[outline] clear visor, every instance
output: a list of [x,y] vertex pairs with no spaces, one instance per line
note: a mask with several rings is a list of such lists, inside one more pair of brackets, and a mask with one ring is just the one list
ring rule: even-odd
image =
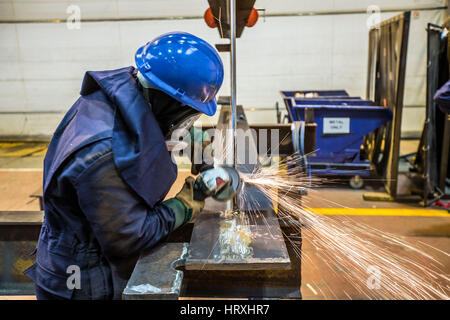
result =
[[[189,117],[181,122],[177,125],[170,129],[172,134],[175,130],[182,129],[187,130],[185,131],[189,133],[189,131],[193,125],[198,119],[201,115],[202,114],[197,114]],[[174,140],[173,141],[171,136],[166,140],[166,144],[168,151],[177,151],[185,149],[188,145],[185,141],[180,141]]]
[[183,121],[178,125],[177,125],[173,128],[174,130],[181,129],[186,129],[188,132],[195,122],[196,121],[197,121],[201,114],[196,114],[189,117]]

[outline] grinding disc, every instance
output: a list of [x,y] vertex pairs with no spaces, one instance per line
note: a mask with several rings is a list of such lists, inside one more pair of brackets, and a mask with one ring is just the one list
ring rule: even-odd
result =
[[228,174],[230,178],[230,181],[228,185],[222,191],[217,194],[214,198],[219,201],[225,201],[229,200],[235,196],[238,189],[240,183],[240,179],[239,174],[234,168],[230,167],[222,167]]

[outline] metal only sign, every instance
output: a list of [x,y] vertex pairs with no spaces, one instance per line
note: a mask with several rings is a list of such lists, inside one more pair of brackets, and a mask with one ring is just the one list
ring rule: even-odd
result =
[[327,117],[323,118],[323,134],[346,134],[350,133],[350,118],[345,118],[341,117],[335,118],[330,118]]

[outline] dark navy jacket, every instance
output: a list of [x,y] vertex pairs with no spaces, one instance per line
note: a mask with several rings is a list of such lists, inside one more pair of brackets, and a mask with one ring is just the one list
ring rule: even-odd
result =
[[[135,68],[129,67],[116,70],[86,73],[81,90],[81,96],[68,112],[55,132],[44,161],[44,183],[43,188],[45,215],[36,253],[36,263],[24,272],[40,287],[51,293],[65,298],[108,299],[119,299],[141,251],[151,247],[170,233],[175,226],[175,216],[172,210],[161,203],[176,178],[177,170],[166,147],[162,133],[148,103],[138,89]],[[67,286],[67,279],[74,273],[67,268],[74,265],[81,269],[81,289],[72,289]]]

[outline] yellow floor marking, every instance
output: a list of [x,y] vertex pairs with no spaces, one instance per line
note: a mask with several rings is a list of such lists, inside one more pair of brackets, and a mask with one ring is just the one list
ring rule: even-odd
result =
[[43,168],[0,168],[0,173],[5,172],[40,172],[38,171],[42,172],[43,170]]
[[16,147],[17,146],[23,145],[26,143],[22,142],[0,142],[0,149]]
[[435,217],[450,217],[450,213],[445,210],[429,209],[407,209],[403,208],[401,209],[397,208],[393,209],[385,208],[313,208],[307,209],[316,214],[329,215],[354,215],[377,216],[412,216]]
[[0,150],[0,155],[6,157],[20,157],[29,155],[33,155],[34,156],[44,152],[47,148],[43,149],[44,147],[43,145],[40,145],[36,146],[23,148],[19,150],[13,151],[4,150]]
[[33,156],[45,156],[46,152],[47,152],[47,148],[43,149],[43,150],[33,153]]

